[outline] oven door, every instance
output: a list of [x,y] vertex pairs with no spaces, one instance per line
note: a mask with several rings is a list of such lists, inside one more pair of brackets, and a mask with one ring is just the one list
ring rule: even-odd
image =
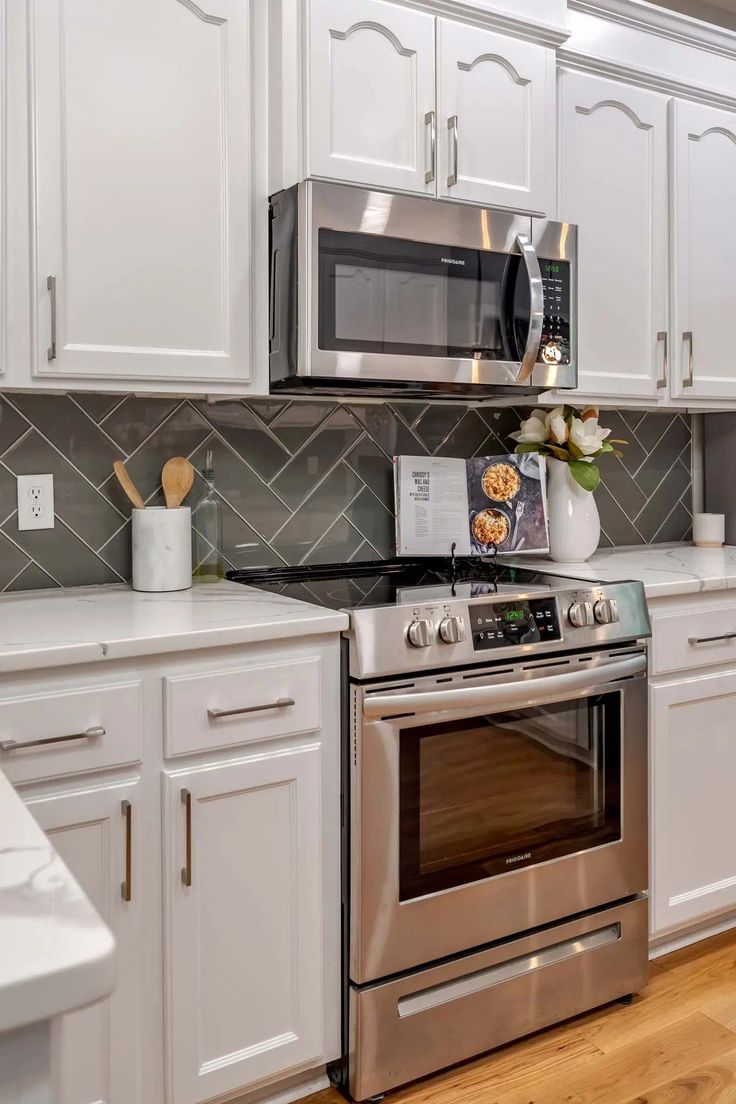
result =
[[353,759],[351,906],[351,980],[357,984],[375,980],[640,893],[647,888],[647,761],[646,652],[638,649],[624,654],[608,652],[419,679],[413,684],[354,688],[353,700],[356,740]]

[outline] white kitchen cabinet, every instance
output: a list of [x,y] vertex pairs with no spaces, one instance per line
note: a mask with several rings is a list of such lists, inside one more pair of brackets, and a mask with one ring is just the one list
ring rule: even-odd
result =
[[734,197],[736,193],[736,113],[678,100],[674,105],[674,190],[673,195],[675,260],[675,394],[688,399],[736,399],[736,373],[732,353],[732,329],[736,299],[734,293],[733,266],[736,253],[736,219],[734,215]]
[[309,7],[309,63],[310,174],[367,185],[434,194],[435,184],[426,178],[431,175],[431,120],[424,119],[434,108],[435,95],[434,78],[435,68],[434,19],[431,15],[380,0],[311,0]]
[[129,780],[108,782],[56,795],[26,798],[29,809],[50,838],[56,850],[114,934],[116,945],[117,982],[111,997],[91,1007],[63,1016],[53,1026],[53,1060],[59,1104],[131,1104],[153,1099],[157,1077],[144,1067],[142,1038],[146,1028],[146,1007],[151,1005],[149,992],[152,980],[144,947],[153,932],[142,923],[152,904],[145,901],[141,863],[145,851],[141,844],[139,782]]
[[165,960],[167,1063],[170,1097],[177,1104],[196,1104],[324,1061],[323,992],[323,927],[321,743],[314,740],[257,752],[246,757],[166,773],[164,779],[164,896],[166,913]]
[[578,247],[579,389],[584,394],[613,397],[667,398],[670,353],[669,320],[667,98],[657,93],[579,72],[562,70],[560,74],[560,218],[580,226]]
[[265,191],[257,208],[257,171],[267,152],[252,130],[267,108],[255,101],[253,68],[260,43],[253,27],[259,5],[233,0],[101,0],[29,0],[29,108],[31,123],[31,365],[33,380],[74,389],[81,386],[167,388],[197,391],[266,387],[255,374],[254,363],[266,362],[265,337],[259,358],[252,355],[258,329],[251,315],[255,273],[268,263],[256,233],[266,234]]
[[555,52],[540,45],[446,19],[438,19],[438,186],[440,195],[496,207],[504,207],[542,214],[552,214],[555,200]]
[[371,186],[458,199],[538,213],[550,213],[554,203],[555,107],[554,52],[546,47],[475,26],[449,20],[383,0],[309,0],[308,103],[309,128],[307,174]]
[[656,684],[650,689],[651,763],[652,791],[650,825],[652,844],[652,935],[680,927],[736,905],[736,802],[733,797],[736,774],[736,737],[732,720],[736,706],[736,670],[732,669],[707,675]]

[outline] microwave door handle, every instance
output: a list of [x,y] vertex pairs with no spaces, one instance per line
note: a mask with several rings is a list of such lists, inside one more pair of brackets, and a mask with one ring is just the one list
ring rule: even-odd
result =
[[536,364],[542,335],[544,316],[544,293],[540,265],[534,245],[526,234],[518,233],[516,239],[528,275],[530,295],[530,323],[527,341],[517,379],[517,384],[524,384],[529,380]]
[[568,673],[520,680],[515,682],[399,694],[386,693],[366,696],[363,705],[363,712],[367,720],[404,713],[422,714],[479,708],[485,710],[498,707],[523,708],[564,699],[566,695],[581,695],[590,690],[626,678],[630,678],[646,671],[647,665],[646,655],[638,655],[624,660],[614,661]]

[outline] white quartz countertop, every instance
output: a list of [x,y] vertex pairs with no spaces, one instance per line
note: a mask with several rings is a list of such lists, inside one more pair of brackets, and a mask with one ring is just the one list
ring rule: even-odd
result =
[[515,558],[515,564],[567,577],[611,582],[633,579],[643,582],[648,599],[736,588],[736,547],[728,546],[718,549],[701,549],[691,545],[682,544],[598,551],[585,563],[556,563],[546,557]]
[[112,934],[93,907],[5,776],[0,773],[0,1033],[53,1017],[94,1002],[108,995],[115,982],[115,946]]
[[124,586],[80,588],[0,597],[0,673],[94,661],[297,637],[345,630],[348,626],[348,615],[242,585],[226,581],[198,586],[186,591],[158,594],[137,593]]

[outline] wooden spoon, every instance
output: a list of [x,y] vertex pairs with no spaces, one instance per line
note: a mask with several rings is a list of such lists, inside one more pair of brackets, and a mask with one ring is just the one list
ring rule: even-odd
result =
[[115,474],[122,488],[134,507],[141,509],[145,509],[145,504],[143,499],[125,467],[123,461],[115,461],[113,465]]
[[167,508],[176,508],[180,506],[192,488],[194,477],[194,469],[192,465],[186,458],[176,457],[167,461],[163,468],[161,480]]

